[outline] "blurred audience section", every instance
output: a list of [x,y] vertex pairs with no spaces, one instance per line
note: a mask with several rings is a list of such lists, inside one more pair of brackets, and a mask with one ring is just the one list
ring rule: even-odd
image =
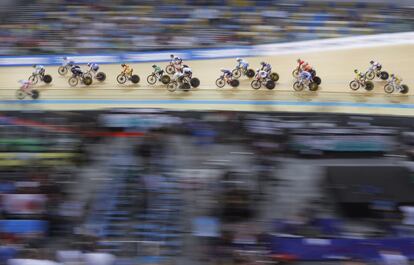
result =
[[412,156],[414,124],[410,118],[303,114],[277,114],[226,112],[175,112],[131,109],[127,110],[76,112],[5,112],[0,117],[0,196],[1,202],[0,239],[0,263],[13,265],[34,264],[98,264],[102,265],[125,264],[230,264],[316,262],[328,264],[355,263],[407,264],[414,259],[414,189]]
[[9,55],[69,53],[73,54],[178,49],[237,46],[296,41],[381,33],[414,31],[414,6],[411,0],[388,1],[352,0],[225,0],[129,0],[99,1],[79,0],[17,0],[15,1],[2,1],[0,40],[0,54]]

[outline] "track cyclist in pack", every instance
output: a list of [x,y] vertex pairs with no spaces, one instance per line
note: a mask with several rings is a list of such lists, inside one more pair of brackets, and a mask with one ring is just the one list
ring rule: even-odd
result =
[[181,58],[173,55],[172,53],[170,56],[171,60],[171,62],[176,70],[179,71],[181,71],[182,67],[182,62],[183,62]]
[[18,81],[21,85],[20,89],[25,92],[28,93],[30,93],[32,90],[32,83],[30,81],[26,80],[20,80]]
[[35,69],[33,73],[34,75],[38,75],[43,76],[45,73],[45,69],[43,65],[33,65],[34,70]]
[[268,75],[270,75],[272,68],[273,67],[269,64],[265,62],[261,62],[261,66],[260,71],[266,71]]
[[120,72],[129,78],[131,77],[133,72],[133,68],[130,66],[126,64],[121,64],[122,70],[122,72]]
[[312,76],[310,72],[303,70],[302,70],[299,75],[300,79],[311,81],[312,81]]
[[191,68],[187,65],[183,65],[182,72],[184,75],[190,78],[192,77],[192,72]]
[[391,82],[395,82],[397,85],[401,85],[401,83],[403,80],[402,78],[394,74],[391,74],[390,77],[391,77],[390,80]]
[[365,74],[360,71],[356,69],[355,68],[354,72],[356,76],[356,79],[361,81],[365,79]]
[[89,63],[86,65],[90,68],[88,69],[95,74],[97,73],[99,69],[99,65],[96,63]]
[[220,71],[222,72],[222,76],[226,82],[229,82],[232,78],[233,76],[232,71],[231,71],[227,69],[221,68]]
[[236,60],[238,63],[239,64],[235,67],[245,70],[243,71],[247,71],[249,64],[248,62],[241,58],[237,58]]
[[306,63],[303,59],[302,61],[299,57],[299,59],[297,59],[297,61],[299,69],[302,69],[302,66]]
[[382,65],[380,63],[373,60],[371,60],[370,63],[371,67],[370,65],[370,69],[374,70],[378,70],[378,71],[382,69]]
[[153,72],[156,76],[158,79],[159,80],[161,81],[161,78],[164,72],[160,67],[154,64],[153,66],[152,64]]
[[63,66],[69,66],[71,67],[75,65],[74,59],[73,61],[72,59],[67,57],[63,57]]
[[77,76],[81,76],[83,75],[83,71],[81,69],[79,65],[73,65],[71,68],[71,70],[72,74]]
[[172,54],[170,55],[171,61],[173,64],[177,64],[181,65],[182,63],[182,59],[180,57],[176,56],[175,56]]

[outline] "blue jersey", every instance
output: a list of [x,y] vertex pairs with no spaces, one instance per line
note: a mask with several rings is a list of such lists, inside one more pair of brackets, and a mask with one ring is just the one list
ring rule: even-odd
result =
[[99,70],[99,65],[95,63],[93,63],[90,65],[90,69],[96,72],[97,71]]
[[229,70],[222,70],[224,76],[231,76],[232,74],[233,73]]
[[80,66],[75,65],[71,68],[71,72],[75,75],[80,75],[82,74],[82,70],[81,70]]
[[69,59],[65,59],[63,65],[63,66],[67,66],[71,67],[75,65],[75,62],[73,60]]
[[264,64],[266,65],[262,65],[261,71],[262,70],[269,72],[270,72],[272,68],[270,64]]
[[237,67],[247,69],[247,67],[250,65],[245,61],[243,60],[239,62]]
[[305,71],[302,71],[300,74],[300,78],[306,80],[311,80],[312,76],[309,72]]

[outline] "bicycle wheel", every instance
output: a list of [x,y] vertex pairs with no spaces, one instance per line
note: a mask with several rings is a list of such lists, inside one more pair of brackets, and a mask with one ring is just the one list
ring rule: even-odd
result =
[[167,90],[171,92],[172,92],[176,91],[177,85],[177,83],[176,82],[172,82],[167,85]]
[[275,82],[277,82],[279,79],[279,75],[275,72],[274,72],[270,74],[270,79]]
[[180,87],[183,91],[187,92],[191,89],[191,85],[188,83],[183,83]]
[[131,82],[135,84],[139,83],[140,79],[138,75],[132,75],[130,81],[131,79]]
[[216,83],[216,85],[217,87],[222,88],[225,86],[225,82],[223,78],[218,78],[215,83]]
[[39,91],[35,90],[32,90],[32,96],[31,94],[32,99],[38,99],[40,95]]
[[161,78],[161,82],[164,84],[166,84],[170,83],[171,79],[169,75],[163,75]]
[[90,73],[84,73],[83,75],[84,79],[86,77],[88,77],[92,79],[92,74]]
[[294,90],[297,91],[302,91],[304,89],[304,85],[301,83],[297,81],[297,83],[296,81],[293,85]]
[[259,90],[261,86],[261,82],[257,80],[254,80],[251,82],[251,86],[252,88],[257,90],[258,88]]
[[117,77],[117,82],[120,84],[124,84],[127,80],[126,76],[123,74],[119,74]]
[[380,73],[380,77],[382,80],[386,80],[390,77],[389,76],[388,72],[383,71],[383,72]]
[[58,73],[63,76],[64,74],[65,76],[68,71],[67,67],[61,66],[58,68]]
[[21,100],[25,98],[26,94],[25,92],[19,89],[19,90],[16,91],[16,97]]
[[292,72],[292,76],[295,78],[297,78],[299,75],[299,71],[300,70],[296,69]]
[[384,86],[384,91],[389,94],[393,92],[394,90],[394,86],[392,84],[388,84]]
[[68,81],[69,85],[73,87],[77,86],[78,82],[78,78],[76,77],[71,77]]
[[233,77],[237,79],[241,77],[241,70],[237,68],[232,71]]
[[191,78],[190,81],[190,85],[195,88],[196,88],[200,85],[200,81],[199,79],[194,77],[195,78]]
[[167,65],[165,69],[168,74],[174,74],[175,73],[175,69],[173,65]]
[[230,81],[230,85],[233,87],[238,87],[240,83],[238,79],[234,79]]
[[360,87],[359,81],[358,83],[356,80],[352,80],[354,81],[351,81],[349,85],[352,91],[353,90],[355,91],[358,90]]
[[101,82],[105,81],[106,79],[106,74],[102,72],[98,72],[96,75],[96,79]]
[[319,85],[321,84],[321,78],[317,76],[316,75],[313,79],[314,82]]
[[309,85],[309,90],[312,91],[317,91],[318,89],[318,84],[314,82],[311,82]]
[[365,85],[365,89],[368,91],[372,91],[374,88],[374,83],[371,81],[366,81]]
[[38,80],[38,76],[36,75],[31,75],[28,80],[34,85],[37,84]]
[[409,87],[407,85],[403,84],[402,86],[401,84],[401,88],[400,92],[403,94],[407,94],[409,90]]
[[246,73],[246,76],[249,78],[253,78],[255,74],[255,71],[252,69],[248,69]]
[[157,79],[155,75],[152,74],[148,76],[147,79],[148,84],[153,85],[156,83]]
[[43,80],[46,84],[50,84],[52,81],[52,76],[47,74],[45,76],[44,74]]
[[85,84],[87,86],[91,85],[93,81],[91,77],[87,76],[85,77],[83,77],[83,84]]

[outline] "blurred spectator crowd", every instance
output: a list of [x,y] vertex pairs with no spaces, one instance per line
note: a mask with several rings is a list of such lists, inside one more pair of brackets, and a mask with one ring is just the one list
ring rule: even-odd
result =
[[[228,112],[171,112],[122,110],[105,112],[23,113],[8,113],[0,116],[0,210],[0,264],[16,265],[42,263],[107,265],[120,264],[249,264],[259,262],[287,262],[295,260],[347,260],[397,256],[407,264],[407,258],[414,259],[413,201],[398,202],[398,192],[377,186],[376,181],[357,185],[351,183],[350,195],[358,194],[372,203],[375,216],[349,217],[342,213],[340,204],[329,191],[321,166],[330,166],[325,160],[305,158],[310,144],[314,158],[324,158],[326,151],[333,164],[360,165],[370,164],[375,168],[390,162],[383,154],[404,155],[403,150],[413,149],[412,137],[400,133],[414,130],[411,122],[400,122],[405,118],[325,115],[294,116]],[[406,188],[412,194],[414,185],[408,177]],[[401,160],[390,161],[395,165],[410,162]],[[354,156],[334,160],[353,151]],[[346,188],[344,184],[331,185],[342,190]],[[324,142],[313,142],[313,138],[325,138]],[[397,174],[389,174],[396,183]]]
[[195,0],[146,0],[115,1],[61,0],[57,1],[43,0],[30,1],[19,0],[3,7],[1,11],[0,54],[7,55],[70,53],[88,53],[113,52],[220,47],[284,42],[391,32],[414,31],[414,6],[407,1],[403,2],[387,1],[380,2],[348,0],[344,1],[236,0],[213,1]]

